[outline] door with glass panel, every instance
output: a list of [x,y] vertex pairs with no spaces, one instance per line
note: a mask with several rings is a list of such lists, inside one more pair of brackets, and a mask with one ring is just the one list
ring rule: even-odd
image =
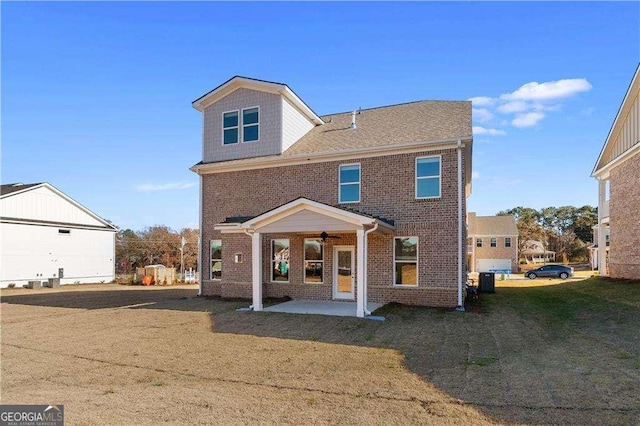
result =
[[355,285],[355,248],[352,246],[334,246],[333,267],[333,295],[334,299],[340,299],[353,300],[355,295],[354,291]]

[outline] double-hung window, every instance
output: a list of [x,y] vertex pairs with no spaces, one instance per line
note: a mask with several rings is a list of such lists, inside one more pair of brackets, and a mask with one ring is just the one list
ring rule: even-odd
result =
[[252,107],[254,108],[242,109],[242,125],[243,131],[242,142],[254,142],[259,140],[259,107]]
[[259,107],[241,109],[241,115],[239,110],[224,112],[222,118],[222,126],[223,130],[222,137],[223,145],[237,144],[239,142],[254,142],[259,140]]
[[416,199],[440,198],[441,192],[441,156],[435,156],[431,157],[416,157],[415,178],[415,195]]
[[339,203],[355,203],[360,202],[360,185],[361,187],[360,179],[360,164],[339,165]]
[[505,246],[506,248],[510,248],[511,246],[511,237],[505,237]]
[[396,237],[394,240],[394,285],[411,286],[417,286],[418,279],[417,270],[418,248],[418,237]]
[[481,248],[483,246],[483,242],[482,238],[476,238],[476,247]]
[[285,282],[289,282],[289,262],[290,256],[289,239],[275,239],[271,241],[272,266],[271,271],[271,281]]
[[239,115],[238,111],[232,111],[223,113],[223,145],[235,144],[239,142]]
[[490,242],[490,246],[494,248],[497,247],[497,238],[495,237],[491,237]]
[[213,280],[220,280],[222,271],[222,240],[210,240],[210,260],[211,258],[210,278]]
[[323,283],[323,244],[321,239],[304,239],[304,283]]

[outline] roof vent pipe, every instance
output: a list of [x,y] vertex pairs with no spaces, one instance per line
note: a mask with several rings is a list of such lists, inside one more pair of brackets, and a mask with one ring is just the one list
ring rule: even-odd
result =
[[352,114],[352,121],[350,127],[352,129],[356,129],[357,127],[355,121],[355,119],[356,111],[353,111]]

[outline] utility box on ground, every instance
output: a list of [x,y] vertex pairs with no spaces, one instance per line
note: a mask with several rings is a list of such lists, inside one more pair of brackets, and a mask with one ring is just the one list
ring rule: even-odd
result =
[[495,293],[495,273],[491,272],[481,272],[479,275],[479,290],[484,293]]

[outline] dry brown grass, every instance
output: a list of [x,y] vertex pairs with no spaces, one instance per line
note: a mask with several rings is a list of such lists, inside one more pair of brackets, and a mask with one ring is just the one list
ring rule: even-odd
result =
[[383,323],[349,318],[269,313],[234,312],[247,303],[195,298],[196,287],[146,288],[108,285],[63,287],[60,291],[11,290],[2,292],[2,403],[64,403],[68,424],[238,424],[242,423],[395,424],[482,424],[487,423],[640,424],[640,361],[637,305],[621,303],[629,298],[640,301],[640,293],[632,286],[627,298],[612,289],[603,293],[598,286],[567,281],[540,287],[517,288],[536,282],[520,281],[509,286],[501,281],[495,295],[485,295],[480,308],[465,314],[427,308],[387,307],[383,311],[388,320]]

